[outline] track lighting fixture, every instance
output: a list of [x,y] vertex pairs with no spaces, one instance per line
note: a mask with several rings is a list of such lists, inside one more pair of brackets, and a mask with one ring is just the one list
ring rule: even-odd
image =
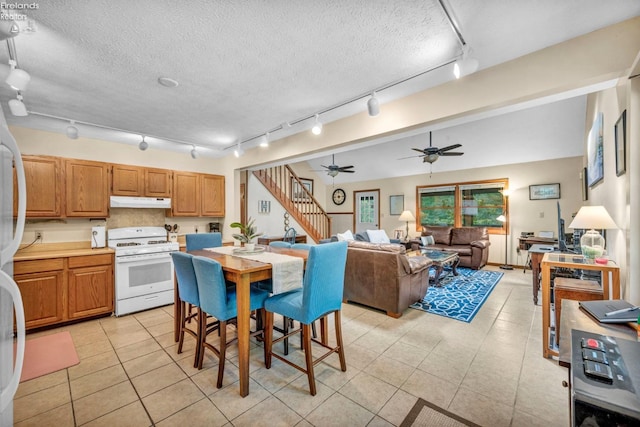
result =
[[240,141],[238,141],[236,149],[234,150],[234,154],[236,158],[238,158],[244,154],[244,150],[241,148],[241,144]]
[[259,145],[262,147],[266,148],[269,147],[269,142],[270,135],[269,137],[269,132],[266,132]]
[[30,81],[30,75],[25,71],[16,67],[16,61],[12,60],[9,60],[9,65],[11,66],[11,70],[8,76],[5,81],[12,89],[20,91],[24,91]]
[[462,50],[462,57],[455,62],[454,67],[454,75],[457,80],[462,77],[476,72],[479,66],[479,62],[477,59],[470,57],[470,49],[467,45],[463,45]]
[[18,94],[16,99],[11,99],[8,103],[11,113],[15,116],[23,117],[28,115],[28,112],[24,103],[23,104],[23,99],[22,95]]
[[367,105],[369,116],[373,117],[378,115],[380,113],[380,109],[379,102],[376,96],[375,92],[373,92],[370,99],[367,101]]
[[311,130],[314,135],[320,135],[322,132],[323,125],[322,124],[319,120],[319,114],[316,114],[315,117],[315,123]]
[[144,151],[148,149],[149,145],[145,140],[145,136],[142,136],[142,140],[139,144],[138,146],[141,151]]
[[197,159],[199,155],[198,151],[196,149],[195,145],[192,145],[192,150],[191,148],[190,154],[192,158],[193,159]]
[[69,127],[68,125],[66,129],[66,134],[68,138],[72,139],[76,139],[79,137],[79,133],[78,128],[74,126],[75,122],[74,121],[70,121]]

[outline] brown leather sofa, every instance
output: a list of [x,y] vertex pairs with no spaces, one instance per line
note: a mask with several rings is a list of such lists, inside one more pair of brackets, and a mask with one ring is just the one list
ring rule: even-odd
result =
[[415,302],[422,300],[426,294],[429,283],[428,276],[432,260],[423,256],[407,256],[405,246],[398,244],[381,244],[359,241],[349,241],[348,245],[343,298],[345,302],[355,302],[385,311],[388,315],[396,318],[400,317],[405,309]]
[[460,259],[459,266],[475,269],[480,269],[486,265],[488,257],[490,243],[486,227],[462,227],[458,228],[447,226],[423,226],[421,236],[433,236],[435,243],[425,247],[458,252]]

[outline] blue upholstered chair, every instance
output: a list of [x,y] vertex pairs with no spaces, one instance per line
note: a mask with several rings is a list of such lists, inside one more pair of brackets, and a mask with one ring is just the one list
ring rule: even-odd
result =
[[295,243],[291,245],[291,249],[298,249],[305,250],[309,250],[311,246],[315,246],[314,245],[306,243]]
[[[197,256],[192,259],[196,276],[200,303],[199,312],[200,324],[204,332],[200,337],[200,350],[197,367],[201,370],[204,357],[205,349],[210,349],[219,359],[217,387],[221,389],[222,385],[227,346],[237,340],[237,338],[227,341],[226,331],[228,322],[237,317],[236,294],[235,288],[230,288],[226,286],[221,264],[210,258]],[[269,298],[269,293],[258,289],[252,286],[250,298],[250,310],[259,310],[260,316],[262,316],[265,299]],[[219,349],[206,341],[207,335],[214,331],[219,331]],[[206,314],[213,316],[218,320],[213,327],[206,327]],[[255,331],[253,335],[262,334],[262,331]]]
[[179,355],[182,351],[184,339],[184,334],[187,333],[196,339],[196,353],[194,359],[194,367],[197,366],[200,349],[200,336],[201,331],[199,327],[196,332],[187,327],[186,323],[198,318],[198,312],[192,314],[192,310],[187,310],[186,304],[188,303],[190,307],[199,307],[200,304],[196,277],[192,261],[193,256],[182,252],[175,251],[171,253],[173,261],[177,281],[180,304],[179,310],[180,322],[179,342],[177,351]]
[[276,247],[285,248],[289,248],[291,247],[291,243],[283,241],[274,241],[269,243],[269,246]]
[[[341,370],[346,372],[346,364],[343,347],[341,327],[341,311],[347,250],[347,242],[334,242],[310,247],[302,288],[271,296],[265,302],[266,319],[265,326],[265,365],[268,370],[271,366],[272,357],[279,359],[301,371],[307,374],[311,395],[316,395],[316,388],[314,374],[314,366],[333,352],[338,353],[340,361]],[[306,369],[293,363],[282,356],[273,352],[273,344],[278,342],[302,330],[306,365]],[[336,340],[336,347],[331,347],[311,337],[311,330],[310,325],[316,320],[324,317],[334,312]],[[300,322],[302,327],[273,341],[273,326],[274,312]],[[328,349],[328,351],[314,360],[311,351],[311,345],[312,341]]]
[[188,234],[185,236],[186,240],[186,251],[199,250],[206,248],[214,247],[218,247],[222,246],[222,236],[220,232],[214,232],[212,233],[202,233]]

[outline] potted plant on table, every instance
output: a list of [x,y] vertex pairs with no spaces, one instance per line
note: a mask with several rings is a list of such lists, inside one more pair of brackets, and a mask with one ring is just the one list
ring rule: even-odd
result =
[[255,244],[251,241],[255,238],[263,234],[264,233],[258,233],[256,228],[254,225],[255,220],[254,220],[249,217],[246,224],[243,224],[239,222],[234,222],[230,224],[231,228],[239,228],[239,233],[231,235],[237,240],[244,244],[245,249],[248,251],[253,251],[255,248]]

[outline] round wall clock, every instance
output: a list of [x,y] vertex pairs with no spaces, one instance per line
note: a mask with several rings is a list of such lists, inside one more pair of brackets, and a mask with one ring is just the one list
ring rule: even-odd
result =
[[345,191],[339,188],[333,191],[332,198],[334,204],[339,205],[343,204],[345,202],[346,196]]

